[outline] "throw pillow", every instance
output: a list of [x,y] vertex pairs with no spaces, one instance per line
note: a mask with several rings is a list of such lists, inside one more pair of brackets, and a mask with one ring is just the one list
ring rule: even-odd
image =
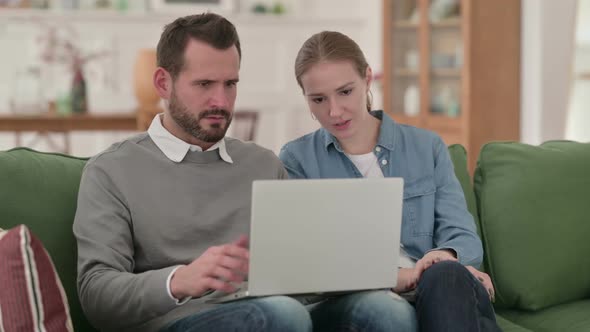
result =
[[0,331],[10,332],[17,331],[44,331],[49,332],[73,331],[67,299],[61,283],[50,257],[40,241],[33,235],[25,225],[20,225],[9,230],[0,232]]

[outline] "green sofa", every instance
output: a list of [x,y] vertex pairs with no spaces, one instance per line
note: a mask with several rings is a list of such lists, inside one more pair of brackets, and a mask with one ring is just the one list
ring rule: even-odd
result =
[[[464,189],[469,209],[475,217],[485,250],[484,268],[491,276],[496,286],[496,308],[498,320],[504,331],[590,331],[590,254],[590,166],[590,144],[567,142],[549,142],[538,147],[515,143],[491,143],[482,148],[473,186],[467,170],[465,150],[457,144],[449,147],[456,173]],[[17,148],[9,151],[0,152],[0,228],[7,229],[19,224],[26,224],[41,240],[51,255],[68,297],[73,323],[76,331],[95,331],[84,317],[76,292],[76,244],[71,230],[80,178],[86,159],[51,153],[43,153],[24,148]]]

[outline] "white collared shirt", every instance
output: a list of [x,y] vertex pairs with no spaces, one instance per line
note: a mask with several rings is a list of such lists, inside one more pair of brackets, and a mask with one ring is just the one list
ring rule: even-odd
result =
[[[162,114],[158,114],[154,118],[147,132],[158,148],[171,160],[177,163],[181,162],[185,157],[189,150],[192,151],[203,151],[201,147],[196,145],[192,145],[175,136],[166,129],[162,124]],[[218,148],[221,159],[228,163],[233,163],[232,159],[229,155],[226,148],[225,140],[221,139],[208,149],[207,151],[212,151]]]
[[[162,114],[158,114],[154,118],[147,132],[156,145],[164,154],[168,158],[174,162],[179,163],[184,159],[189,150],[192,151],[203,151],[201,147],[196,145],[192,145],[175,136],[166,129],[162,123]],[[221,159],[228,163],[233,163],[232,159],[227,152],[225,141],[226,140],[222,139],[208,149],[207,151],[212,151],[218,148]],[[188,297],[181,299],[177,299],[172,295],[170,286],[171,278],[180,266],[177,266],[168,276],[166,283],[166,290],[169,297],[175,301],[177,305],[181,305],[189,301],[192,297]]]

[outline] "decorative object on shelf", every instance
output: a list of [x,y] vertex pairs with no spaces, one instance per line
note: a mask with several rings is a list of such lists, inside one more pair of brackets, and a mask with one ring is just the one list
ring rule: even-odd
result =
[[109,0],[96,0],[94,4],[94,7],[98,9],[106,9],[111,8],[111,1]]
[[[54,26],[44,23],[42,26],[42,34],[37,39],[40,46],[40,56],[44,65],[61,65],[68,69],[72,75],[71,84],[69,91],[69,96],[65,96],[63,92],[57,94],[59,96],[54,96],[55,100],[49,100],[49,102],[55,102],[59,104],[67,100],[71,101],[70,111],[76,113],[83,113],[88,111],[87,88],[84,70],[84,66],[90,62],[107,55],[108,51],[100,51],[85,53],[77,43],[77,35],[75,30],[71,27],[66,25],[58,26]],[[65,113],[66,107],[59,108],[61,114]],[[56,101],[59,97],[60,101]]]
[[146,130],[156,114],[163,112],[163,110],[159,106],[160,98],[153,84],[153,75],[157,67],[156,49],[140,49],[137,54],[134,67],[134,92],[138,103],[137,114],[138,128],[141,130]]
[[255,14],[264,14],[268,12],[268,10],[267,6],[263,3],[257,3],[253,5],[251,11]]
[[277,2],[275,3],[271,6],[261,2],[258,2],[251,6],[251,12],[255,14],[269,14],[282,15],[286,13],[287,9],[285,5],[281,2]]
[[420,103],[419,88],[415,85],[409,85],[406,89],[404,95],[404,113],[409,116],[416,116],[420,113],[420,108],[419,101]]
[[74,65],[74,73],[72,82],[71,95],[71,108],[72,112],[77,114],[84,113],[88,112],[87,99],[86,82],[83,73],[81,65]]
[[286,8],[284,4],[280,2],[276,2],[272,7],[272,13],[277,15],[281,15],[285,13],[286,12]]
[[195,14],[200,12],[213,11],[219,13],[231,13],[235,8],[234,0],[149,0],[152,9],[156,11],[174,13],[184,13],[186,14],[191,13]]
[[443,20],[454,16],[458,16],[459,12],[459,6],[460,8],[459,0],[433,0],[430,6],[429,13],[429,18],[431,22],[439,22]]
[[0,8],[6,7],[11,8],[30,8],[31,4],[29,0],[0,0]]
[[456,58],[455,54],[435,53],[431,55],[431,66],[433,69],[454,68],[456,62]]

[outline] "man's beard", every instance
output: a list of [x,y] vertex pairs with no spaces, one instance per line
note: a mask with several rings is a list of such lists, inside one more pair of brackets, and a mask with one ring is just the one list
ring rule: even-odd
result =
[[[169,104],[170,115],[177,124],[186,132],[201,141],[209,143],[214,143],[223,139],[227,131],[232,120],[232,116],[226,109],[214,109],[203,111],[197,116],[192,116],[188,108],[180,102],[174,93],[172,93]],[[198,123],[204,118],[212,115],[222,115],[225,119],[225,125],[216,123],[212,124],[210,129],[205,129]]]

